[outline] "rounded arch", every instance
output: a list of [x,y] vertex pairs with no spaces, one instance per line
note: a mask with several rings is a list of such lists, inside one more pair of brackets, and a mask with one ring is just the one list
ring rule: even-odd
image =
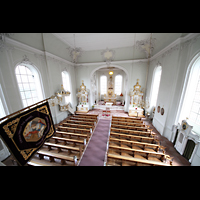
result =
[[[187,117],[189,117],[188,114],[190,111],[192,104],[191,98],[192,100],[193,98],[193,93],[195,94],[193,90],[196,89],[194,86],[198,80],[198,72],[200,69],[200,50],[197,50],[199,51],[195,53],[190,60],[187,65],[187,67],[183,84],[183,86],[180,98],[179,104],[175,121],[176,124]],[[192,124],[190,120],[190,124],[193,125],[193,131],[198,132],[200,132],[196,130],[200,128],[195,125],[197,124]]]
[[[127,70],[123,67],[119,65],[111,64],[112,67],[115,67],[120,69],[124,71],[126,75],[125,82],[125,105],[124,109],[127,113],[128,109],[128,95],[127,95],[130,88],[128,87],[129,85],[129,75]],[[100,69],[108,67],[108,65],[104,64],[106,65],[102,65],[98,66],[90,72],[90,88],[92,88],[92,79],[94,72]],[[91,107],[94,101],[93,97],[94,96],[90,94],[90,98],[88,99],[90,99],[89,106]]]
[[[18,86],[19,94],[21,98],[22,104],[22,106],[26,107],[27,106],[38,101],[40,101],[44,99],[45,95],[44,96],[44,91],[41,74],[39,70],[36,66],[36,65],[30,62],[26,56],[24,56],[24,58],[21,62],[17,62],[14,66],[14,71],[16,82]],[[22,66],[26,67],[24,69],[28,68],[27,69],[25,73],[21,71],[18,70],[21,69],[16,67]],[[24,81],[22,78],[22,75],[24,77]],[[26,80],[25,78],[24,76],[26,76]]]
[[[149,102],[150,100],[150,104],[151,110],[153,106],[157,106],[155,105],[153,105],[153,100],[155,103],[155,99],[153,99],[153,93],[155,93],[154,88],[155,90],[154,85],[157,72],[158,74],[161,73],[159,79],[160,77],[159,84],[160,86],[160,82],[162,73],[162,67],[161,63],[158,62],[154,68],[152,78],[150,93]],[[156,90],[159,90],[159,85],[157,89],[156,87]],[[155,92],[158,93],[158,91]]]

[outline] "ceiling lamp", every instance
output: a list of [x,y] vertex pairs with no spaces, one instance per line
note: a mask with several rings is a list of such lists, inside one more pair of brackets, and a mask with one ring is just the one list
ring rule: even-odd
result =
[[113,75],[113,71],[109,71],[109,75]]

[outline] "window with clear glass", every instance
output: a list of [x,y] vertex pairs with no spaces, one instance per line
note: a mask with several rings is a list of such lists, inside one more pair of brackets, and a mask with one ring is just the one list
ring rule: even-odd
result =
[[155,106],[154,107],[156,106],[158,94],[160,83],[162,71],[162,67],[161,66],[157,66],[159,67],[156,67],[154,74],[154,76],[152,88],[151,101],[151,106]]
[[183,94],[184,96],[182,106],[180,110],[180,113],[178,121],[181,123],[181,121],[187,119],[189,125],[193,126],[193,127],[192,131],[199,135],[200,135],[200,56],[198,56],[191,62],[193,62],[188,69],[188,75],[186,75],[185,82],[185,89],[182,91],[184,92]]
[[194,98],[192,100],[192,104],[189,114],[189,120],[198,125],[199,127],[200,125],[200,71],[199,69],[198,79],[195,89],[194,94]]
[[120,95],[122,91],[122,75],[117,75],[115,78],[115,93],[116,95]]
[[0,118],[2,118],[6,116],[6,115],[2,102],[1,97],[0,100]]
[[101,76],[100,79],[100,91],[101,95],[107,94],[107,77],[105,76]]
[[[63,86],[65,90],[71,92],[70,89],[70,83],[69,76],[68,72],[64,71],[62,73],[62,78]],[[70,95],[65,97],[65,102],[68,103],[70,102],[71,104],[71,93]]]
[[15,72],[19,89],[21,97],[23,104],[24,107],[26,107],[38,102],[38,101],[42,100],[42,96],[40,82],[38,79],[38,75],[28,67],[23,65],[18,65],[15,70]]

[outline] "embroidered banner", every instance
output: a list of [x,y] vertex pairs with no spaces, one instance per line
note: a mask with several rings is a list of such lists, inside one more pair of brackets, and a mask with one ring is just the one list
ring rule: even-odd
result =
[[39,148],[44,144],[45,140],[49,138],[54,134],[55,130],[48,102],[44,102],[46,103],[41,104],[19,114],[12,117],[0,124],[0,134],[2,138],[10,150],[17,160],[20,165],[25,165],[28,161]]

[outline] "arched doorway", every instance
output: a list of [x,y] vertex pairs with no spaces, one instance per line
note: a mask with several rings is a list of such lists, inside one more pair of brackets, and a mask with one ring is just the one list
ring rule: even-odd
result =
[[[123,70],[125,75],[124,78],[124,98],[125,102],[124,109],[125,112],[128,112],[128,96],[127,96],[129,89],[129,80],[128,71],[123,67],[118,65],[112,64],[111,63],[110,67],[113,67]],[[91,71],[90,76],[90,89],[91,87],[90,96],[90,107],[94,104],[95,100],[95,95],[94,95],[95,93],[94,88],[95,90],[94,84],[95,80],[94,82],[94,73],[98,70],[103,68],[107,68],[109,66],[105,65],[102,65],[95,68],[95,69]]]

